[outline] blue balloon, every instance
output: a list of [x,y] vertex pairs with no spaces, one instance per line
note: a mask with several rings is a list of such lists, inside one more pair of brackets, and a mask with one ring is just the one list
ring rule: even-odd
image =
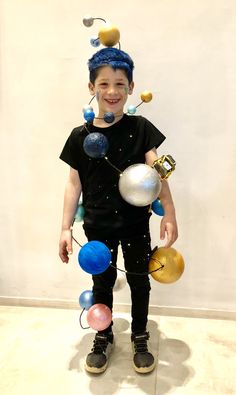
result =
[[108,150],[109,145],[106,136],[101,133],[97,132],[92,132],[94,133],[89,133],[84,140],[83,146],[85,153],[89,156],[93,158],[101,158],[105,156]]
[[164,209],[161,203],[160,199],[156,199],[152,204],[151,207],[153,212],[156,214],[160,216],[163,216],[164,214]]
[[107,246],[103,243],[99,241],[90,241],[83,246],[79,252],[78,257],[78,262],[82,269],[86,272],[94,275],[99,274],[105,271],[109,267],[111,260],[111,253]]
[[81,307],[82,308],[86,310],[90,310],[89,309],[94,303],[94,301],[93,292],[89,290],[86,290],[82,292],[79,298],[79,303]]

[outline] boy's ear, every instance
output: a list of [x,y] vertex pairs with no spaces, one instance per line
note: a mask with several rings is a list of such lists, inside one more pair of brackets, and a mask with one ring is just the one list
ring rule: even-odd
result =
[[95,89],[93,84],[91,83],[93,82],[89,82],[88,85],[89,91],[91,95],[95,95]]
[[129,94],[130,96],[133,92],[134,86],[134,82],[132,81],[129,85],[128,95]]

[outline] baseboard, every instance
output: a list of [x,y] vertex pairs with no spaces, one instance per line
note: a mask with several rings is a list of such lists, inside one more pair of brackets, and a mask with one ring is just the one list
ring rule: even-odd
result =
[[[221,310],[215,309],[189,308],[184,307],[168,306],[159,306],[149,305],[149,314],[153,315],[166,316],[170,316],[194,318],[220,319],[225,320],[236,320],[236,311]],[[73,300],[61,299],[31,298],[0,296],[0,305],[5,306],[11,306],[34,307],[48,308],[71,309],[79,309],[80,307],[77,301]],[[126,313],[130,313],[130,304],[121,303],[115,303],[114,306],[114,311]]]

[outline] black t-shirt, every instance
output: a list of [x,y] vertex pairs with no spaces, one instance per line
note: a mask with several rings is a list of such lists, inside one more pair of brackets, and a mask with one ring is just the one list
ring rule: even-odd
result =
[[82,186],[83,198],[83,205],[85,210],[84,221],[84,229],[96,230],[109,233],[111,231],[135,225],[149,217],[149,206],[139,207],[131,205],[122,198],[119,192],[118,185],[120,174],[118,168],[122,173],[129,165],[140,163],[145,163],[145,153],[155,147],[157,148],[164,141],[165,137],[151,122],[141,116],[129,116],[125,114],[118,122],[105,128],[98,128],[93,125],[87,126],[90,132],[99,132],[106,136],[108,140],[109,146],[106,156],[108,160],[104,158],[98,159],[90,158],[85,152],[83,148],[84,139],[88,135],[88,131],[82,126],[76,127],[71,133],[59,157],[73,168],[78,170]]

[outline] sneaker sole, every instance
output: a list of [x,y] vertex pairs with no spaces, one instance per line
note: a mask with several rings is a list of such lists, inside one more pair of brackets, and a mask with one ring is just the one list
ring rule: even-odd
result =
[[139,368],[133,363],[134,370],[137,372],[142,374],[149,373],[154,370],[155,366],[155,364],[154,362],[151,366],[147,367],[141,367]]
[[85,365],[85,369],[87,372],[97,374],[102,373],[107,369],[108,363],[108,361],[105,365],[99,368],[93,367],[91,367],[86,364]]

